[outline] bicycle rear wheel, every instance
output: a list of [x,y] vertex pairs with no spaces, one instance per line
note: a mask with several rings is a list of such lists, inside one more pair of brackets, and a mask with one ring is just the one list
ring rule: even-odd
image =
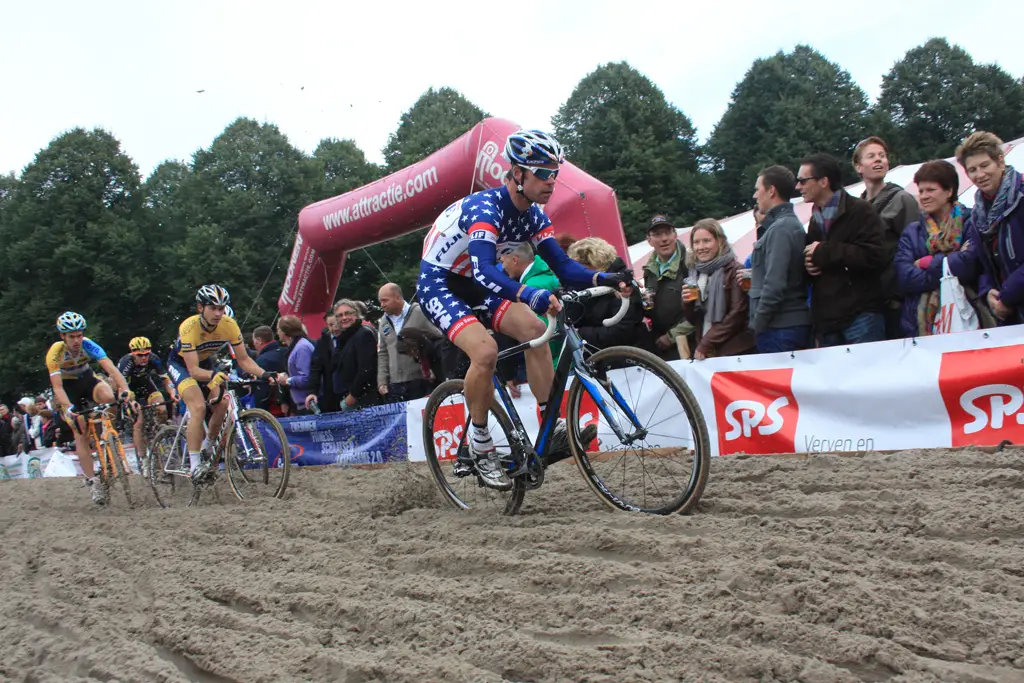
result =
[[279,422],[269,412],[259,409],[249,409],[239,412],[237,426],[233,424],[228,435],[225,467],[231,488],[238,499],[243,500],[261,498],[283,498],[287,486],[290,472],[291,458],[290,446]]
[[[686,513],[696,506],[705,488],[710,464],[710,443],[707,425],[697,400],[678,374],[665,362],[649,352],[634,347],[610,347],[594,354],[586,360],[597,383],[590,381],[597,394],[592,396],[579,376],[575,377],[569,391],[567,410],[570,448],[581,472],[592,489],[606,504],[615,509],[656,514]],[[597,437],[588,444],[580,444],[580,432],[588,423],[597,425]],[[624,440],[614,431],[613,423],[627,436]],[[602,403],[608,414],[599,410]]]
[[110,460],[117,479],[125,495],[129,508],[134,508],[134,504],[129,479],[129,469],[127,463],[126,455],[120,440],[116,433],[106,435],[105,444],[107,452],[107,456]]
[[[432,392],[424,409],[423,420],[423,436],[425,453],[431,474],[447,502],[458,509],[483,508],[499,509],[505,515],[514,515],[521,508],[526,488],[521,477],[514,478],[512,489],[503,491],[484,486],[473,472],[457,473],[455,469],[457,454],[468,447],[464,433],[469,421],[468,407],[465,401],[463,380],[453,379],[442,383]],[[511,421],[496,401],[491,407],[490,433],[499,454],[504,457],[512,455],[511,435],[514,430]]]

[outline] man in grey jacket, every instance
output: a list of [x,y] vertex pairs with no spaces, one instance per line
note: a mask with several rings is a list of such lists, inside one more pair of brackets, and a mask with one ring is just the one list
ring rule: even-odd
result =
[[882,277],[887,298],[884,313],[887,339],[903,338],[901,319],[902,298],[898,290],[894,260],[899,241],[905,228],[920,218],[920,212],[916,198],[899,185],[885,180],[890,167],[887,144],[880,137],[872,136],[860,142],[853,151],[853,165],[865,184],[865,189],[860,198],[869,202],[880,216],[884,227],[884,241],[888,258],[888,265]]
[[793,173],[784,167],[776,165],[767,168],[760,173],[755,183],[754,198],[765,217],[761,225],[762,235],[754,244],[751,263],[750,314],[758,351],[762,353],[791,351],[809,348],[811,339],[811,318],[807,300],[806,272],[804,265],[804,249],[806,242],[806,234],[790,202],[795,192],[796,182]]
[[429,366],[426,348],[430,341],[442,338],[441,332],[429,322],[419,305],[406,302],[398,285],[389,282],[379,289],[378,298],[385,315],[378,322],[377,384],[379,393],[388,402],[410,401],[430,394]]

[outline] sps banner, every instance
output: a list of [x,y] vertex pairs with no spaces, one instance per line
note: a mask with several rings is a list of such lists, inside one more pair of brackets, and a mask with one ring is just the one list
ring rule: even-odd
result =
[[406,421],[406,406],[403,402],[366,408],[358,411],[286,418],[280,420],[290,444],[293,463],[299,465],[350,465],[377,464],[407,459],[408,444]]

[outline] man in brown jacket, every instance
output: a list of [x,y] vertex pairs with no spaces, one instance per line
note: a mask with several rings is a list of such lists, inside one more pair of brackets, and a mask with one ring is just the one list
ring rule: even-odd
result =
[[869,203],[852,196],[842,188],[839,161],[828,155],[816,153],[802,162],[797,179],[797,187],[806,202],[813,204],[813,215],[808,227],[807,246],[804,253],[806,268],[812,282],[811,313],[820,346],[833,346],[885,340],[883,309],[887,297],[882,276],[888,264],[881,219]]
[[431,340],[441,338],[441,332],[427,320],[418,304],[405,302],[399,285],[390,282],[381,287],[378,294],[379,302],[384,313],[378,323],[377,383],[379,392],[386,402],[410,401],[428,395],[431,390],[428,365],[424,347]]

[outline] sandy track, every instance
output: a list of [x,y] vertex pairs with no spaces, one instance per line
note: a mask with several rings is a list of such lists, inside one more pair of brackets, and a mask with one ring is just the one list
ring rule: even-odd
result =
[[894,456],[716,459],[699,513],[663,518],[609,512],[586,487],[571,461],[553,467],[543,489],[528,494],[521,517],[511,518],[443,509],[420,469],[296,471],[287,500],[244,505],[228,499],[193,510],[91,510],[78,480],[13,481],[0,486],[0,681],[188,681],[598,681],[1024,681],[1024,456],[1018,453],[904,453]]

